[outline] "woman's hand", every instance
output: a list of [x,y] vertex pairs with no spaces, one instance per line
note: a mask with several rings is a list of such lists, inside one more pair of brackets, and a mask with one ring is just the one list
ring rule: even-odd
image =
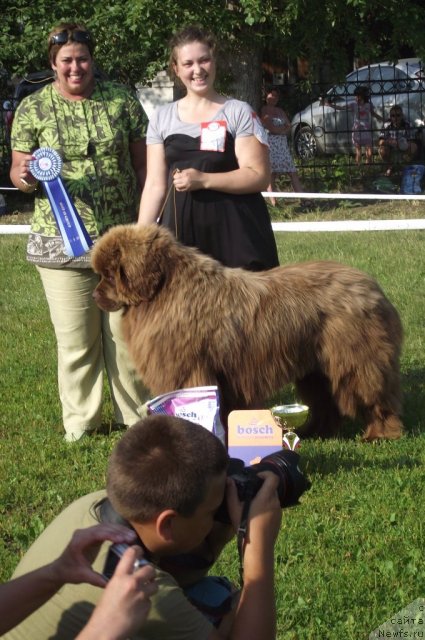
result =
[[32,160],[34,160],[34,156],[31,154],[23,154],[19,162],[19,178],[26,181],[30,183],[35,183],[36,181],[29,168],[29,165]]
[[179,170],[178,169],[174,172],[173,177],[174,186],[177,191],[192,191],[201,189],[205,188],[204,181],[204,173],[192,168],[187,169]]
[[31,173],[29,169],[29,162],[34,159],[33,154],[16,151],[12,151],[12,164],[10,172],[11,180],[15,187],[24,192],[31,192],[36,189],[38,182]]
[[235,153],[239,168],[234,170],[221,173],[207,172],[201,172],[192,168],[176,171],[173,176],[174,185],[177,191],[192,191],[202,189],[206,189],[233,194],[241,194],[256,193],[267,189],[270,178],[270,163],[268,146],[261,143],[255,135],[235,138]]

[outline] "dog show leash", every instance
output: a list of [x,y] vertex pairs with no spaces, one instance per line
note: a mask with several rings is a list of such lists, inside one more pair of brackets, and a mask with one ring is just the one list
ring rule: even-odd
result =
[[[176,191],[173,180],[170,185],[168,190],[160,212],[156,221],[160,225],[163,215],[166,206],[172,190],[173,190],[174,204],[174,212],[175,232],[175,236],[178,241],[177,215],[176,206]],[[176,173],[180,173],[180,169],[176,168],[172,174],[172,178]]]

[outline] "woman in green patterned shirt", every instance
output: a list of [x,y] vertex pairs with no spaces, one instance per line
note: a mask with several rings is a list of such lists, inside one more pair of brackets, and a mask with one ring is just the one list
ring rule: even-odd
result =
[[10,174],[13,184],[23,192],[35,192],[35,207],[27,249],[27,259],[37,267],[44,287],[58,344],[58,381],[66,440],[72,442],[101,425],[103,370],[106,366],[117,423],[129,425],[139,420],[140,408],[146,398],[144,389],[131,364],[120,330],[120,313],[103,313],[93,304],[92,293],[99,277],[91,270],[89,252],[77,258],[69,257],[51,209],[49,200],[28,169],[33,151],[40,147],[50,147],[58,152],[63,162],[61,177],[93,242],[111,226],[133,222],[137,219],[138,204],[145,175],[145,148],[143,111],[139,102],[126,88],[109,81],[98,80],[94,75],[93,38],[84,25],[64,23],[52,29],[48,39],[48,51],[50,63],[55,75],[54,81],[22,101],[15,114],[12,131],[12,165]]

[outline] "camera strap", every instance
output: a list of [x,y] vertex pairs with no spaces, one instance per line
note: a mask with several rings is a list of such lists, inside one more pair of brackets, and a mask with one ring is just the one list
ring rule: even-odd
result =
[[243,504],[242,514],[237,533],[237,544],[239,559],[239,566],[240,586],[242,587],[244,582],[243,577],[243,563],[244,547],[247,534],[248,522],[248,516],[251,503],[251,499],[246,499]]

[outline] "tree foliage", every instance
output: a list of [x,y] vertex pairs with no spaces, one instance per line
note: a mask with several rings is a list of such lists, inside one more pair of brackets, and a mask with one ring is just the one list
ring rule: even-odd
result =
[[317,74],[324,60],[328,61],[334,79],[352,69],[353,58],[374,62],[381,59],[396,59],[404,50],[425,58],[425,10],[422,0],[405,0],[401,11],[399,0],[386,0],[385,4],[380,0],[324,0],[320,3],[315,0],[211,0],[201,4],[196,0],[163,1],[153,0],[62,0],[38,0],[30,3],[23,0],[9,0],[3,9],[0,30],[0,64],[11,74],[21,75],[47,66],[46,41],[50,28],[60,21],[74,20],[85,23],[95,34],[97,45],[96,56],[98,64],[108,74],[129,83],[148,80],[167,64],[169,36],[177,29],[188,23],[199,22],[213,30],[224,45],[224,62],[235,56],[242,57],[255,49],[259,60],[266,54],[276,63],[299,57],[309,60],[311,74]]

